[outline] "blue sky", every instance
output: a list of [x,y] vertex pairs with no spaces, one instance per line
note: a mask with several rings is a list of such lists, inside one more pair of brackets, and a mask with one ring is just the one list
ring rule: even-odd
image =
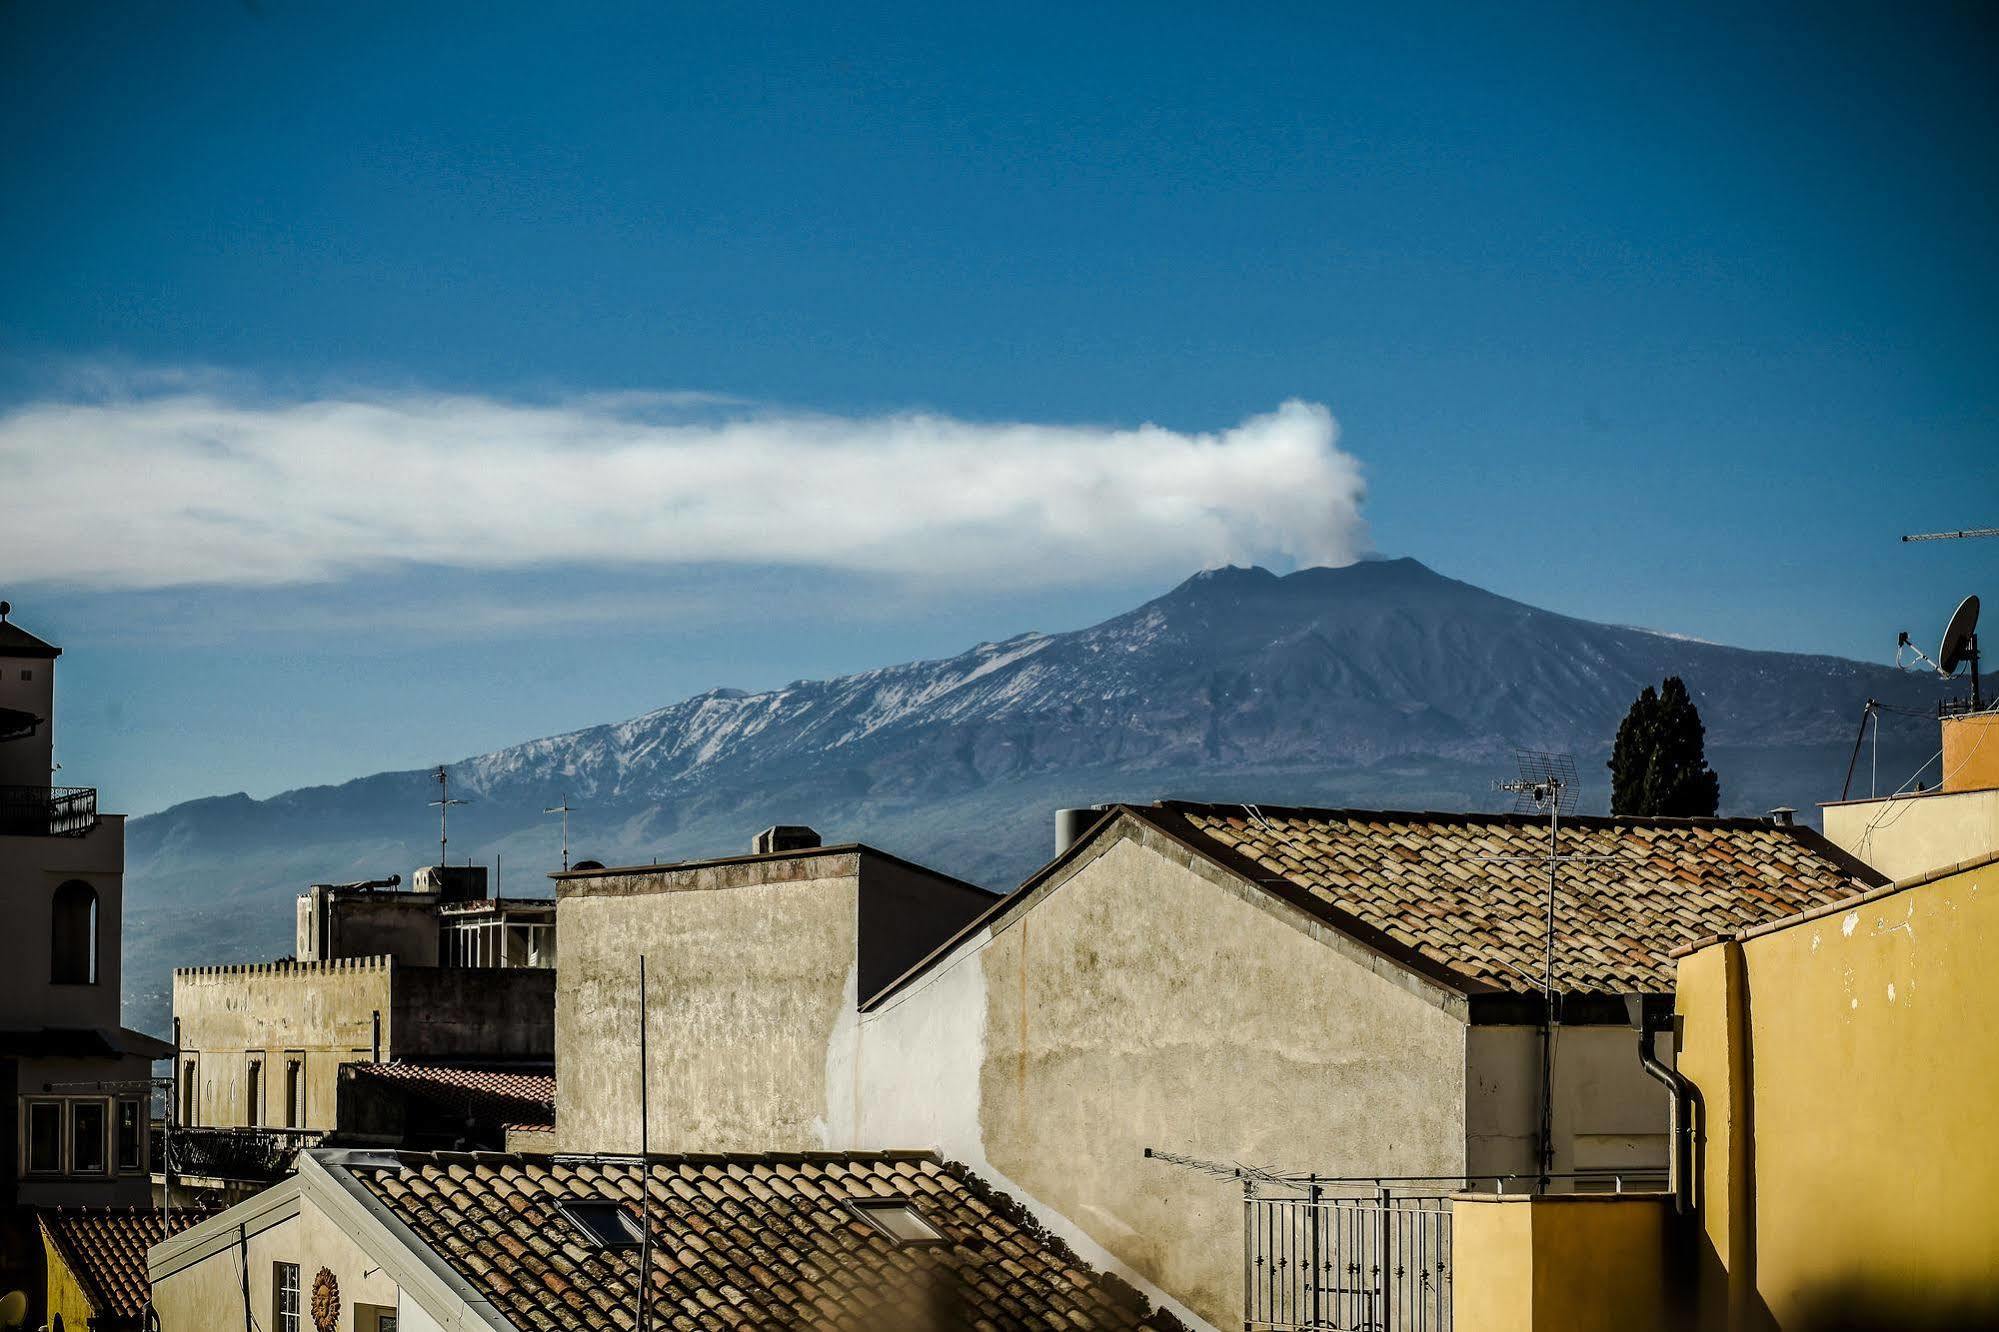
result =
[[[716,683],[760,687],[1102,618],[1220,557],[1294,564],[1378,548],[1556,610],[1738,643],[1886,659],[1901,627],[1925,639],[1963,591],[1998,593],[1999,542],[1902,547],[1899,532],[1999,522],[1996,22],[1984,8],[1422,7],[1354,13],[1323,6],[310,5],[0,5],[0,559],[18,619],[66,645],[59,739],[65,772],[136,812],[207,792],[272,790],[442,759],[643,710]],[[1219,457],[1256,476],[1188,518]]]

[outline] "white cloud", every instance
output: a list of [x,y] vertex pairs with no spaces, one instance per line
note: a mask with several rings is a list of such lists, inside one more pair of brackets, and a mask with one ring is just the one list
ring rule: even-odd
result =
[[1345,564],[1365,548],[1360,464],[1337,447],[1337,425],[1326,407],[1295,401],[1218,433],[958,420],[926,412],[855,418],[757,409],[706,395],[622,393],[533,405],[467,395],[351,393],[275,400],[225,385],[154,380],[123,395],[34,402],[0,413],[0,578],[106,589],[325,582],[417,565],[500,572],[565,564],[640,569],[723,562],[895,575],[969,586],[1051,584],[1254,560]]

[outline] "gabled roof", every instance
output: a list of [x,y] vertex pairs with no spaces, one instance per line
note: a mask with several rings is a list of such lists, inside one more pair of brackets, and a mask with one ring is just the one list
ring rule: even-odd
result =
[[546,1129],[554,1126],[555,1077],[547,1071],[451,1065],[414,1061],[350,1064],[351,1077],[401,1089],[410,1095],[447,1110],[484,1120],[508,1129]]
[[[1233,872],[1282,895],[1400,961],[1452,981],[1465,992],[1538,992],[1546,940],[1548,822],[1540,816],[1317,809],[1163,801],[1152,807],[1127,807],[1132,814]],[[1603,858],[1565,865],[1560,874],[1556,936],[1556,988],[1566,994],[1664,993],[1673,990],[1672,950],[1687,942],[1852,897],[1885,879],[1809,828],[1744,818],[1686,819],[1568,816],[1561,822],[1561,853]]]
[[[648,1184],[653,1273],[651,1325],[659,1330],[753,1326],[836,1330],[917,1324],[897,1317],[920,1309],[925,1328],[1177,1328],[1122,1281],[1089,1269],[1016,1206],[967,1171],[924,1153],[825,1153],[651,1157],[644,1165],[632,1157],[395,1153],[346,1159],[315,1153],[316,1159],[353,1180],[415,1243],[441,1259],[476,1300],[519,1329],[632,1329],[640,1258],[637,1248],[598,1249],[559,1206],[565,1202],[600,1200],[621,1203],[636,1222],[641,1178]],[[945,1242],[899,1245],[849,1206],[853,1201],[905,1199]]]
[[151,1296],[145,1255],[151,1246],[213,1214],[212,1209],[176,1207],[173,1227],[166,1226],[160,1210],[150,1207],[48,1208],[37,1212],[40,1228],[100,1318],[137,1321],[144,1313]]
[[[874,1009],[986,929],[1003,926],[1107,839],[1136,835],[1141,829],[1281,900],[1449,992],[1495,1004],[1493,1015],[1517,1014],[1514,996],[1539,996],[1546,932],[1548,823],[1538,816],[1307,808],[1162,800],[1151,806],[1109,804],[1089,832],[901,975],[862,999],[862,1010]],[[1750,818],[1681,819],[1568,816],[1562,821],[1561,852],[1601,857],[1560,871],[1556,988],[1569,996],[1672,992],[1672,951],[1687,942],[1842,900],[1885,882],[1882,875],[1809,828]]]
[[0,657],[43,659],[53,659],[61,655],[61,649],[26,631],[16,624],[0,619]]

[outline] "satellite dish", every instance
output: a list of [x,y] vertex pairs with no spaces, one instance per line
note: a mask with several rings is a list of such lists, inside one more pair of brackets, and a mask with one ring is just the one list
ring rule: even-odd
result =
[[1980,606],[1979,598],[1975,595],[1966,596],[1951,617],[1942,637],[1939,658],[1939,669],[1946,675],[1953,675],[1961,664],[1976,657],[1975,638]]
[[16,1289],[0,1299],[0,1328],[19,1328],[26,1322],[28,1304],[27,1294]]

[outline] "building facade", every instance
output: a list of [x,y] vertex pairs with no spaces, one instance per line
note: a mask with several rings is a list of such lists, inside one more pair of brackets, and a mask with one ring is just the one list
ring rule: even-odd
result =
[[488,898],[484,866],[418,868],[407,892],[396,878],[346,885],[315,885],[298,899],[296,960],[177,969],[172,986],[178,1056],[174,1086],[178,1124],[189,1127],[324,1135],[337,1127],[342,1070],[351,1066],[410,1061],[545,1071],[554,1058],[555,984],[554,903],[547,899]]
[[1671,994],[1670,949],[1726,923],[1851,896],[1880,878],[1807,830],[1756,820],[1577,820],[1572,837],[1605,857],[1563,912],[1558,1025],[1543,1038],[1540,962],[1545,943],[1545,821],[1517,818],[1197,806],[1116,807],[1045,869],[903,973],[869,988],[860,951],[868,932],[850,880],[807,863],[727,862],[558,876],[564,956],[559,1006],[557,1137],[564,1150],[631,1151],[638,1135],[636,954],[650,959],[651,1142],[671,1150],[726,1151],[932,1147],[1029,1203],[1052,1232],[1188,1319],[1229,1327],[1244,1314],[1241,1192],[1145,1155],[1148,1148],[1198,1159],[1307,1169],[1332,1178],[1423,1177],[1444,1195],[1482,1178],[1554,1176],[1560,1189],[1614,1189],[1668,1174],[1669,1092],[1642,1064],[1624,996]]
[[166,1042],[123,1028],[120,1022],[124,848],[124,817],[99,812],[94,789],[52,786],[54,675],[60,650],[0,617],[0,921],[0,1126],[7,1148],[0,1156],[0,1289],[40,1289],[41,1242],[26,1208],[51,1206],[107,1206],[143,1203],[147,1196],[151,1062],[171,1053]]

